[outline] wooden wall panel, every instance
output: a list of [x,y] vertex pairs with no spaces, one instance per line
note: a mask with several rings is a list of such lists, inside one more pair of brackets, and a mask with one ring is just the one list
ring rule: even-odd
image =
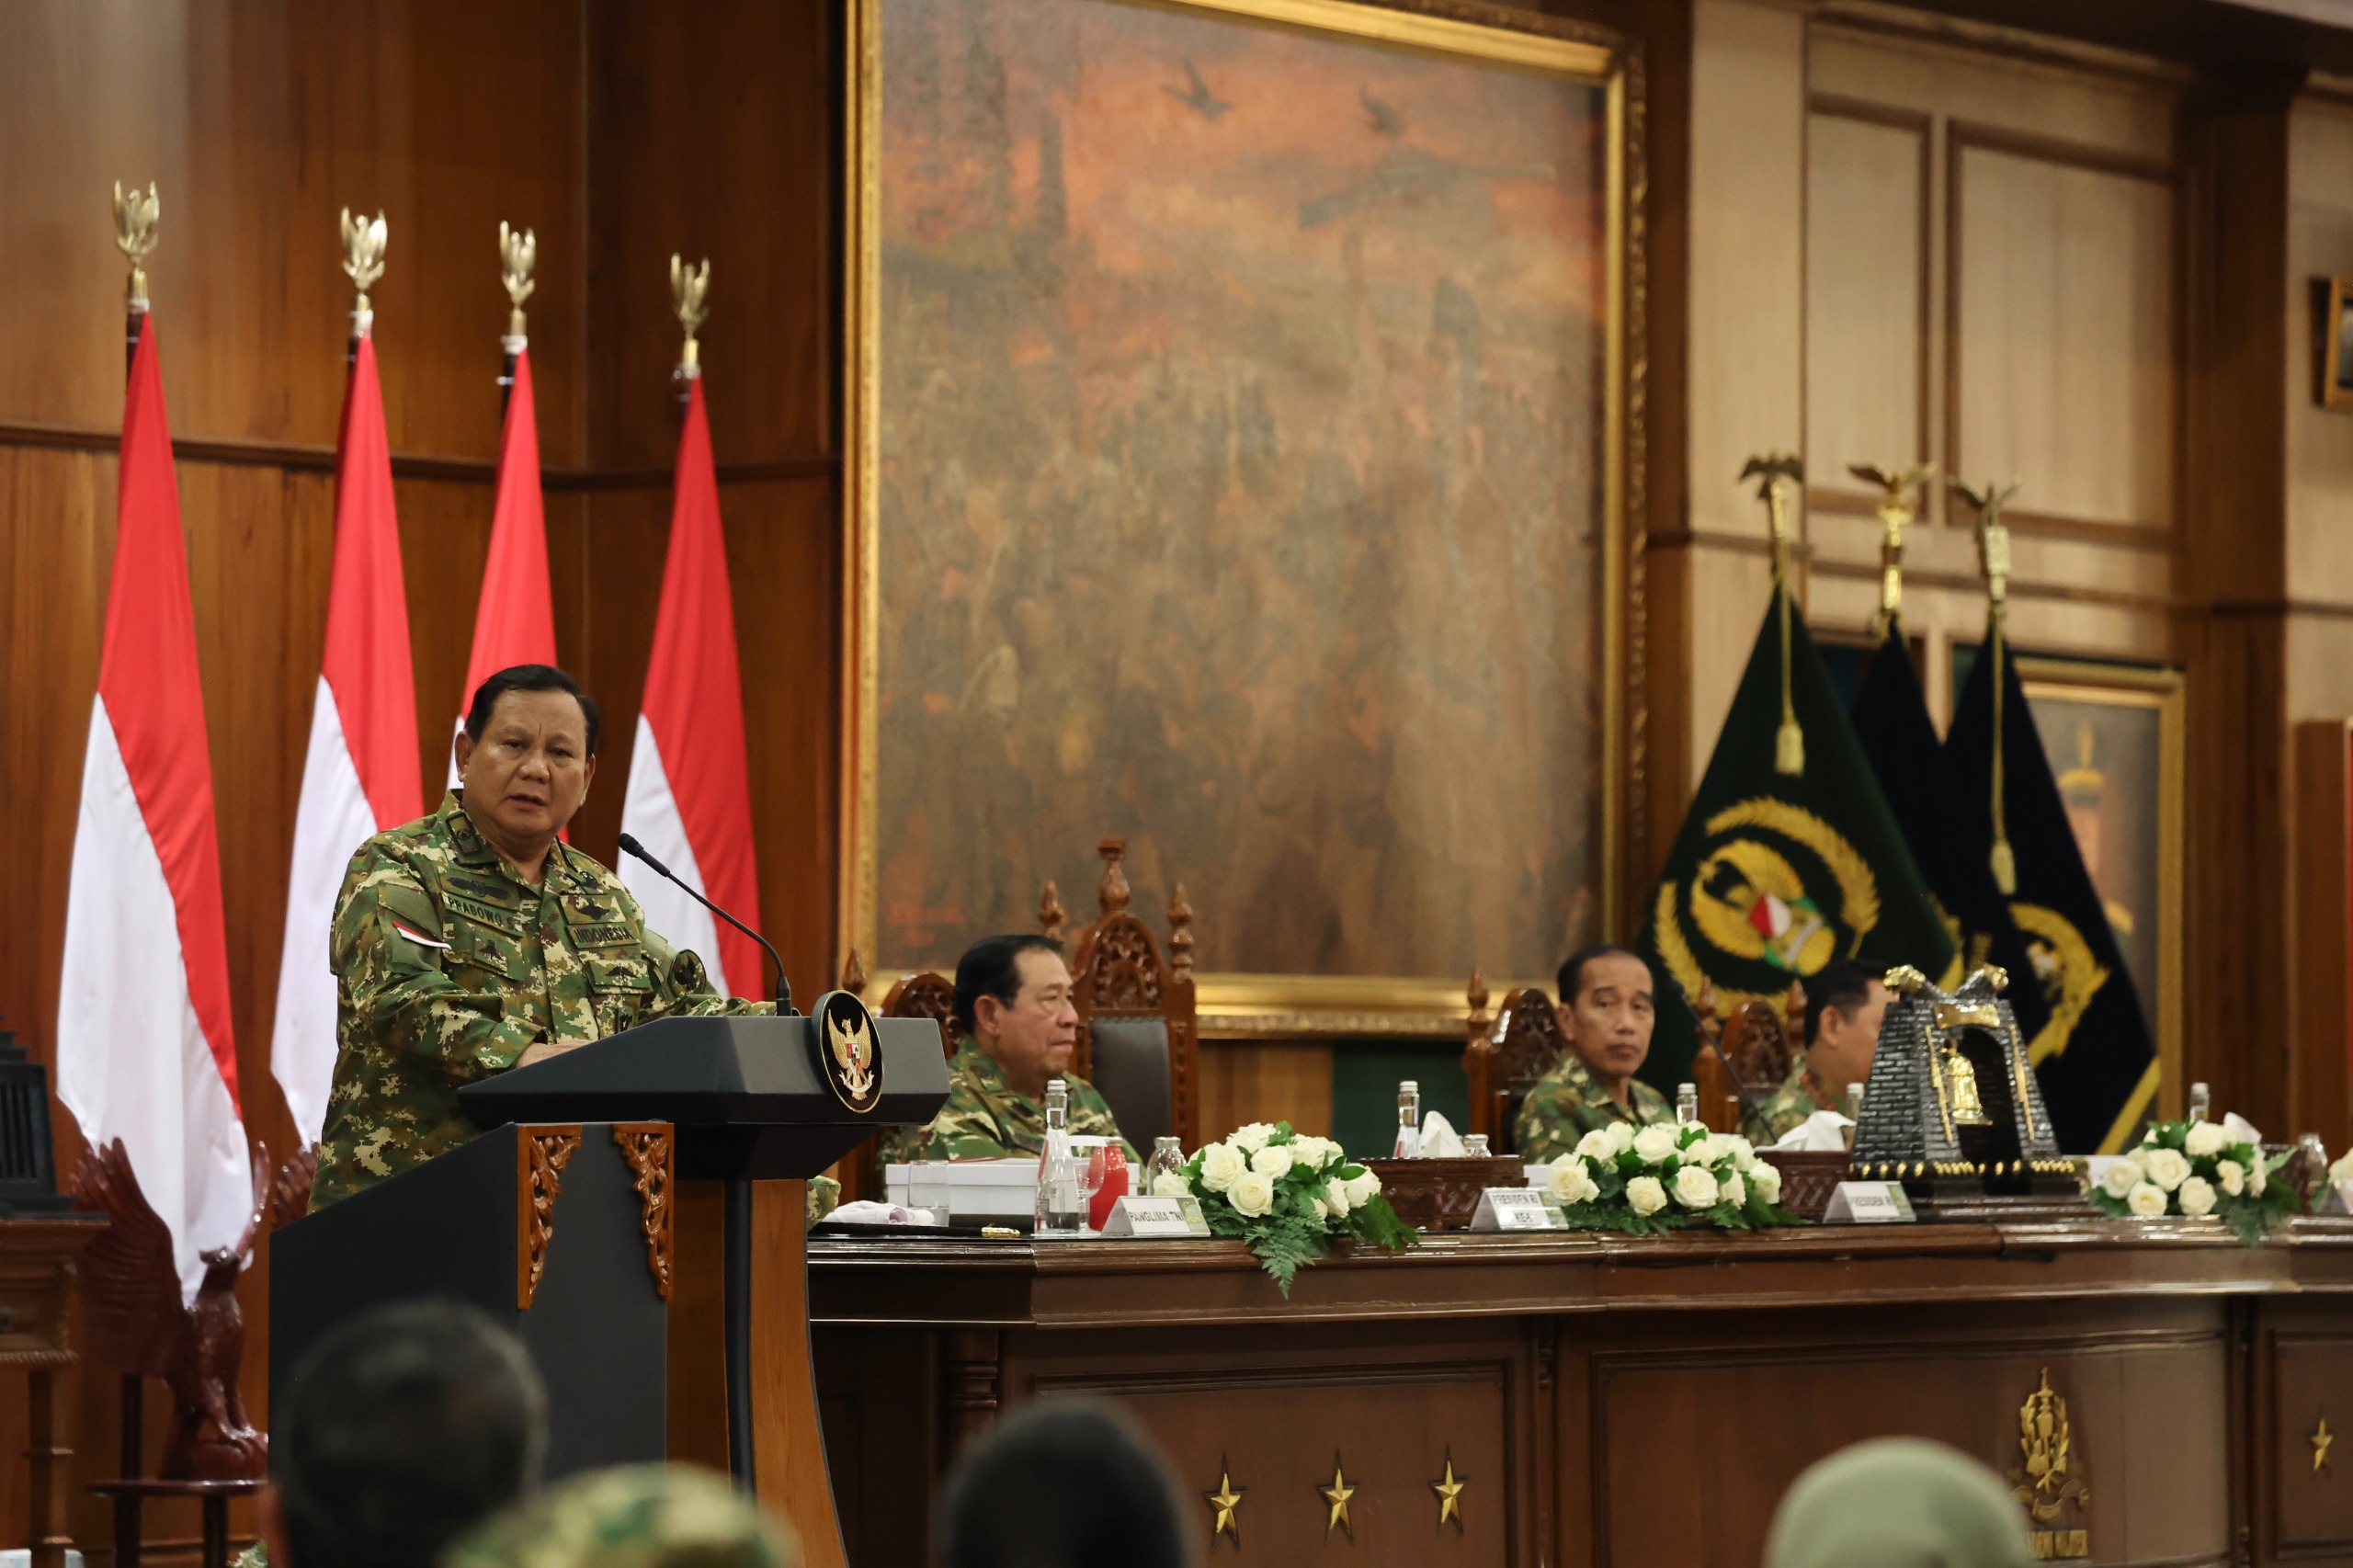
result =
[[1929,278],[1931,119],[1924,114],[1856,102],[1816,98],[1808,121],[1806,201],[1806,439],[1812,490],[1849,492],[1869,506],[1877,495],[1845,472],[1851,463],[1903,464],[1928,460]]

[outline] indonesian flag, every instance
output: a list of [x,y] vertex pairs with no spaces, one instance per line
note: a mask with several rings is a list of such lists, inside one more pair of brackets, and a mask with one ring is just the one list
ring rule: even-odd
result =
[[[459,725],[480,684],[501,669],[522,664],[557,665],[557,655],[531,381],[527,348],[517,354],[503,430],[490,548],[479,604],[467,676],[460,698]],[[453,753],[448,780],[452,789],[460,784]]]
[[410,642],[401,552],[377,366],[371,337],[363,331],[350,374],[339,445],[335,546],[322,671],[316,690],[294,841],[270,1062],[303,1142],[318,1142],[336,1055],[336,986],[329,966],[329,933],[335,900],[351,857],[371,835],[423,816]]
[[152,316],[143,317],[129,378],[119,475],[118,528],[98,684],[89,732],[71,875],[57,1028],[58,1093],[93,1145],[121,1139],[145,1198],[171,1232],[184,1294],[191,1301],[203,1274],[200,1252],[236,1244],[253,1199],[238,1092],[212,785],[186,552]]
[[[623,812],[623,827],[657,858],[730,913],[757,926],[757,889],[737,644],[702,386],[693,381],[676,463],[673,520],[646,687],[638,722]],[[631,859],[620,869],[650,925],[674,944],[707,957],[718,989],[742,997],[766,996],[761,950],[746,935],[718,922],[690,897]]]

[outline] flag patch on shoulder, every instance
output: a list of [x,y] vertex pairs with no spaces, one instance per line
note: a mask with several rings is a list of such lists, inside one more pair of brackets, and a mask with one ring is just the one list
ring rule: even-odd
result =
[[395,919],[392,924],[394,930],[400,935],[419,945],[445,950],[449,949],[450,944],[424,935]]

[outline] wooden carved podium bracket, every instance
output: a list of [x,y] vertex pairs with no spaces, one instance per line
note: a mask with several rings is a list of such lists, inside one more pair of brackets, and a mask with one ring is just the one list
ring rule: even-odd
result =
[[561,1191],[561,1174],[582,1141],[581,1125],[518,1125],[517,1179],[517,1302],[519,1310],[530,1309],[543,1272],[552,1232],[552,1211]]
[[613,1138],[633,1174],[632,1187],[641,1200],[641,1228],[647,1251],[648,1266],[660,1297],[666,1301],[672,1295],[673,1181],[674,1133],[672,1124],[663,1122],[614,1123]]

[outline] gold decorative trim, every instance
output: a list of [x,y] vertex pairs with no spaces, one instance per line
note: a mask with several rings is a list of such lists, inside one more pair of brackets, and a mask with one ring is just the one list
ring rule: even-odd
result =
[[[1588,81],[1605,90],[1607,138],[1603,403],[1602,694],[1597,920],[1603,937],[1622,939],[1636,923],[1630,903],[1646,861],[1647,653],[1645,608],[1647,349],[1646,78],[1640,42],[1610,29],[1469,0],[1161,0],[1169,6]],[[848,351],[843,403],[843,635],[835,966],[850,949],[879,954],[878,848],[881,250],[881,0],[854,0],[845,22],[844,321]],[[1460,977],[1386,977],[1375,983],[1414,994],[1404,1006],[1334,1007],[1313,1000],[1320,980],[1256,974],[1201,977],[1202,1038],[1238,1038],[1225,1019],[1298,1025],[1277,1032],[1448,1033],[1460,1022]],[[1218,982],[1245,981],[1264,1001],[1251,1007],[1221,1008]],[[1421,999],[1444,994],[1442,1013]]]
[[672,1125],[665,1122],[613,1123],[612,1137],[635,1177],[631,1185],[641,1202],[641,1229],[647,1251],[648,1267],[661,1300],[671,1299],[673,1276],[673,1188],[675,1136]]
[[1213,1511],[1214,1518],[1211,1545],[1213,1550],[1220,1539],[1230,1539],[1238,1551],[1241,1545],[1238,1522],[1238,1509],[1248,1489],[1235,1487],[1231,1481],[1230,1467],[1222,1455],[1220,1483],[1218,1489],[1201,1493],[1203,1499]]
[[552,1234],[552,1211],[561,1191],[561,1174],[582,1141],[580,1124],[517,1126],[517,1305],[521,1311],[531,1308],[544,1270],[546,1256]]
[[1455,1523],[1459,1536],[1465,1531],[1460,1498],[1467,1486],[1469,1478],[1458,1474],[1452,1463],[1449,1447],[1446,1452],[1443,1476],[1427,1483],[1438,1501],[1438,1527],[1441,1530],[1448,1522]]
[[1314,1489],[1326,1506],[1328,1512],[1325,1538],[1327,1541],[1336,1529],[1343,1533],[1351,1543],[1355,1540],[1349,1503],[1359,1487],[1346,1481],[1341,1455],[1336,1450],[1334,1474],[1329,1485],[1318,1483]]

